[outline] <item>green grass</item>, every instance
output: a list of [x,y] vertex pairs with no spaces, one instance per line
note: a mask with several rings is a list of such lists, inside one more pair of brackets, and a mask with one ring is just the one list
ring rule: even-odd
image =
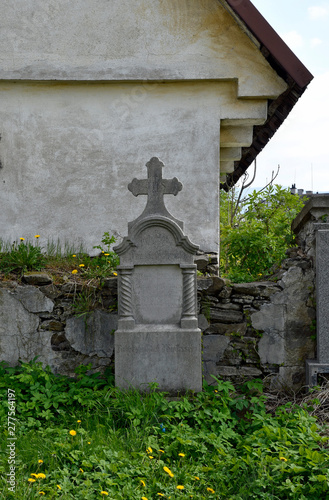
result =
[[[15,368],[0,364],[0,392],[2,403],[0,414],[2,432],[0,450],[0,499],[18,498],[22,500],[38,498],[87,500],[105,498],[119,500],[164,499],[220,499],[233,500],[256,499],[299,499],[316,500],[329,498],[329,466],[328,439],[307,406],[287,404],[278,407],[272,415],[266,409],[266,399],[262,392],[262,382],[255,380],[235,389],[231,383],[217,380],[215,387],[205,386],[202,393],[183,396],[173,399],[151,387],[149,394],[141,394],[136,391],[120,391],[113,386],[113,375],[108,371],[101,379],[97,374],[87,375],[88,367],[79,367],[76,380],[54,375],[35,361]],[[9,469],[7,444],[11,443],[8,424],[8,389],[15,391],[15,494],[9,491],[6,479]]]

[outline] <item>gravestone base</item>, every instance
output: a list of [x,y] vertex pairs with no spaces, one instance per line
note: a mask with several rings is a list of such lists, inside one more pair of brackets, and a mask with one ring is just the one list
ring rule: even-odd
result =
[[317,385],[318,385],[317,375],[322,373],[329,374],[329,364],[323,363],[321,363],[316,360],[307,360],[306,363],[306,383],[309,387],[313,387]]
[[201,331],[197,329],[182,329],[175,326],[171,327],[167,325],[139,325],[133,331],[117,330],[115,334],[115,382],[116,386],[123,389],[134,388],[145,391],[149,391],[149,384],[156,382],[158,386],[158,390],[173,393],[184,393],[188,391],[200,392],[202,388],[201,349]]

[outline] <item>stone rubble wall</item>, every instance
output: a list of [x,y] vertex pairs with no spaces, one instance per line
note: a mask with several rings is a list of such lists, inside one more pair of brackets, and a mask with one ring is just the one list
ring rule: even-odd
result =
[[[305,384],[305,360],[315,356],[314,327],[315,322],[314,275],[312,260],[298,249],[291,249],[287,258],[271,281],[240,284],[232,284],[218,277],[199,277],[197,281],[199,321],[199,326],[203,333],[203,370],[205,380],[210,384],[216,383],[211,375],[235,381],[258,377],[265,378],[272,388],[281,386],[297,389]],[[114,332],[117,327],[117,278],[105,279],[100,288],[94,291],[94,301],[98,306],[92,313],[79,317],[75,315],[73,304],[79,294],[86,294],[86,290],[74,282],[68,282],[62,285],[55,285],[47,275],[36,273],[25,277],[25,283],[0,282],[0,359],[14,365],[18,363],[18,359],[29,361],[36,356],[45,365],[49,365],[54,372],[73,376],[75,368],[81,364],[91,363],[94,370],[101,371],[114,364]]]
[[199,320],[203,333],[203,345],[204,375],[206,381],[210,384],[214,383],[213,375],[234,381],[258,377],[266,379],[271,388],[289,388],[295,390],[305,385],[305,360],[315,356],[315,326],[314,273],[312,260],[305,255],[299,256],[300,250],[291,248],[289,257],[282,264],[272,281],[237,284],[230,284],[218,277],[198,279]]
[[116,308],[117,299],[117,278],[106,279],[101,290],[95,290],[94,300],[98,301],[102,308],[97,309],[90,314],[78,317],[75,314],[73,303],[80,293],[86,293],[82,286],[72,282],[68,282],[62,285],[54,285],[47,275],[35,273],[25,278],[28,283],[19,284],[14,282],[0,282],[0,361],[5,361],[13,366],[18,364],[18,359],[27,362],[38,356],[38,361],[50,366],[53,372],[73,376],[75,368],[80,365],[91,363],[94,370],[102,371],[108,366],[113,365],[114,339],[114,332],[117,327],[117,314],[109,312],[110,308]]

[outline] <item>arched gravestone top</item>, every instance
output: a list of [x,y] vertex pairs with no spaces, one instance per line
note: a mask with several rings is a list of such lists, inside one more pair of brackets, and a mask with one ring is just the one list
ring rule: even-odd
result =
[[147,163],[148,179],[133,179],[128,188],[134,196],[147,195],[147,202],[144,210],[138,218],[128,224],[128,236],[114,249],[120,257],[120,265],[118,269],[119,321],[115,336],[115,362],[116,384],[121,387],[139,387],[152,382],[157,382],[161,390],[177,391],[194,390],[202,390],[201,361],[201,332],[198,328],[196,294],[196,266],[193,259],[199,247],[191,242],[183,231],[183,222],[176,219],[168,212],[164,202],[164,195],[177,195],[183,187],[178,178],[166,179],[162,177],[163,163],[157,158],[153,158]]
[[193,258],[199,247],[190,242],[189,238],[183,233],[183,222],[176,219],[168,212],[164,202],[164,195],[172,194],[176,196],[183,188],[182,184],[176,177],[172,179],[163,179],[162,174],[163,163],[154,156],[146,165],[148,172],[148,178],[141,180],[135,179],[127,186],[134,196],[147,195],[147,204],[142,214],[136,219],[128,224],[128,236],[123,239],[122,243],[114,248],[120,257],[121,265],[136,264],[150,265],[155,264],[193,264]]

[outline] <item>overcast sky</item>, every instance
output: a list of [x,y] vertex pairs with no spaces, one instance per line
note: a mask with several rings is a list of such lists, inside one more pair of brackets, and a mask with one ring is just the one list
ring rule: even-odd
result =
[[[257,167],[258,173],[253,186],[261,187],[270,179],[272,171],[280,164],[280,173],[275,183],[289,187],[296,182],[296,187],[317,192],[329,192],[329,59],[329,0],[251,0],[254,5],[315,77],[291,113],[264,150],[257,158]],[[252,170],[251,166],[248,171]]]

